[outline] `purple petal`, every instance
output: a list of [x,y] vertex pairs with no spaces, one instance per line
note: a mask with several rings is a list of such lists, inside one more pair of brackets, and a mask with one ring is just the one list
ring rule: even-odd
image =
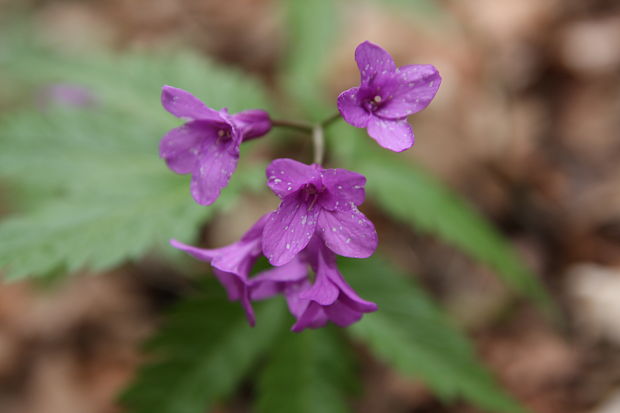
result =
[[378,308],[375,303],[362,299],[345,280],[337,268],[334,267],[334,270],[330,272],[329,276],[331,281],[340,289],[341,293],[339,301],[343,303],[350,308],[356,311],[364,313],[376,311]]
[[212,132],[210,128],[205,128],[203,122],[189,122],[182,126],[171,130],[163,137],[160,143],[160,157],[164,159],[170,169],[179,174],[185,174],[193,172],[196,168],[198,159],[198,153],[200,149],[203,138]]
[[[200,260],[208,262],[212,262],[214,275],[220,282],[227,292],[229,299],[234,301],[239,300],[242,304],[249,322],[252,327],[255,323],[255,318],[249,297],[249,291],[247,287],[247,275],[252,265],[256,258],[260,253],[260,249],[256,245],[252,246],[251,243],[238,243],[219,249],[202,249],[187,245],[173,239],[169,241],[172,246],[185,252]],[[219,260],[224,264],[217,267],[215,263]],[[256,251],[258,248],[258,253],[250,254],[252,250]]]
[[210,263],[216,255],[217,256],[221,251],[221,249],[203,249],[185,244],[181,242],[174,239],[172,239],[168,242],[175,248],[185,252],[197,259],[203,261]]
[[240,280],[239,276],[233,273],[222,271],[218,269],[214,268],[213,271],[214,276],[215,276],[225,289],[227,293],[229,299],[232,301],[240,300],[243,292],[244,283]]
[[318,220],[318,225],[320,229],[320,233],[328,248],[337,254],[344,256],[356,258],[366,258],[372,255],[377,246],[378,240],[374,225],[356,208],[346,211],[330,211],[323,209],[320,214]]
[[311,287],[310,281],[306,278],[298,283],[289,284],[288,288],[284,292],[290,312],[297,318],[299,318],[307,308],[310,302],[308,300],[304,300],[299,297],[300,293]]
[[322,307],[318,304],[314,302],[308,302],[307,306],[303,312],[302,310],[300,317],[298,317],[297,322],[292,326],[291,330],[294,332],[300,332],[306,328],[318,328],[324,326],[329,321]]
[[320,208],[316,208],[308,209],[308,204],[301,199],[301,194],[293,194],[283,200],[278,210],[274,211],[271,215],[267,223],[263,232],[263,252],[273,266],[279,266],[285,264],[294,258],[308,243],[314,234],[317,222],[317,218]]
[[272,128],[271,120],[268,113],[263,110],[256,109],[254,110],[248,110],[240,112],[232,116],[232,121],[236,126],[244,141],[262,136],[268,133]]
[[355,310],[348,306],[343,302],[339,300],[332,305],[324,308],[326,314],[330,321],[341,327],[345,327],[358,321],[363,317],[363,313]]
[[266,172],[268,179],[268,185],[275,194],[281,198],[283,198],[293,193],[306,183],[310,183],[316,181],[320,178],[320,174],[316,167],[312,165],[308,165],[289,159],[276,159],[267,167]]
[[210,205],[218,198],[222,190],[228,183],[232,174],[236,168],[239,156],[238,147],[234,148],[234,142],[218,142],[217,138],[210,137],[203,142],[201,153],[199,155],[197,170],[193,173],[190,187],[192,195],[195,201],[202,205]]
[[251,292],[251,296],[252,300],[261,300],[289,290],[296,285],[300,285],[307,280],[308,270],[308,265],[299,259],[294,259],[287,264],[264,271],[260,273],[250,280]]
[[211,263],[213,267],[222,271],[234,273],[239,275],[246,279],[255,261],[261,253],[260,239],[257,239],[251,242],[238,242],[219,249],[217,254],[213,259]]
[[395,152],[401,152],[411,147],[414,142],[414,135],[412,130],[406,119],[395,120],[383,119],[376,116],[372,116],[368,124],[367,131],[370,136],[377,141],[380,146]]
[[368,41],[365,41],[358,46],[355,51],[355,57],[361,76],[361,85],[367,85],[379,76],[394,72],[396,70],[396,66],[391,56],[382,48]]
[[370,113],[364,108],[361,98],[359,94],[360,88],[355,87],[342,92],[338,97],[337,103],[339,112],[347,123],[359,128],[365,128],[370,117]]
[[238,242],[221,248],[213,249],[203,249],[188,245],[173,239],[169,243],[174,247],[185,252],[199,260],[211,263],[213,267],[225,272],[246,276],[250,269],[254,261],[260,254],[260,240],[258,239],[253,242]]
[[299,298],[313,301],[323,306],[332,305],[337,299],[339,294],[339,290],[330,280],[325,272],[326,271],[317,271],[316,278],[311,288],[301,293]]
[[431,65],[408,65],[400,68],[398,73],[393,75],[384,77],[377,81],[374,85],[380,90],[380,94],[385,97],[385,102],[376,110],[375,114],[381,117],[391,119],[399,119],[420,111],[428,106],[436,94],[441,83],[441,78],[436,68]]
[[315,251],[316,257],[316,281],[311,288],[303,290],[287,295],[290,310],[297,319],[292,329],[297,332],[307,328],[315,328],[320,327],[331,321],[340,326],[347,326],[359,320],[364,313],[375,311],[377,307],[374,303],[362,300],[347,283],[337,269],[336,256],[321,243]]
[[363,203],[365,196],[365,192],[364,188],[366,181],[365,176],[345,169],[326,169],[321,172],[323,184],[327,190],[322,196],[320,201],[322,207],[331,210],[338,209],[343,210],[347,210],[351,209],[351,202],[355,205],[359,205]]
[[357,294],[353,289],[346,281],[338,269],[335,254],[324,245],[321,245],[318,250],[317,265],[316,269],[317,279],[322,278],[327,279],[339,290],[340,294],[338,300],[356,311],[365,312],[375,311],[377,308],[376,304],[362,299]]
[[255,316],[250,297],[250,292],[245,282],[242,287],[242,293],[240,299],[241,304],[244,309],[246,317],[251,327],[255,327]]
[[224,287],[227,292],[228,298],[232,301],[240,301],[250,325],[255,326],[255,317],[249,294],[249,291],[246,280],[245,280],[236,274],[218,270],[219,269],[214,268],[213,272],[216,277]]
[[170,113],[177,117],[188,120],[205,120],[217,122],[225,125],[228,124],[222,117],[219,112],[207,107],[204,103],[185,90],[166,85],[162,87],[161,102],[163,107]]

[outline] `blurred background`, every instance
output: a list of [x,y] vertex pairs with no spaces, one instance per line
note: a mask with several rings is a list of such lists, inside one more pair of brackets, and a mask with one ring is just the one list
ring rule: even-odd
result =
[[[444,80],[432,106],[410,119],[416,133],[416,146],[399,156],[429,172],[495,225],[556,301],[562,320],[554,323],[494,276],[494,271],[436,237],[398,224],[370,200],[365,209],[379,227],[382,254],[413,275],[471,338],[478,354],[507,391],[535,413],[620,413],[620,40],[620,3],[613,0],[336,1],[341,17],[332,31],[325,20],[310,17],[287,21],[283,2],[274,0],[0,0],[0,143],[6,145],[19,129],[12,111],[29,106],[45,112],[50,101],[70,106],[98,107],[99,93],[126,83],[121,64],[117,73],[88,56],[85,65],[59,63],[48,70],[46,62],[55,59],[38,51],[41,44],[48,50],[82,56],[99,54],[148,55],[177,49],[188,50],[250,74],[262,84],[278,112],[287,116],[286,87],[298,94],[319,87],[333,105],[324,111],[334,112],[336,95],[359,81],[352,51],[362,40],[371,40],[390,52],[398,64],[434,63]],[[141,344],[160,325],[164,311],[190,289],[181,268],[155,254],[141,250],[111,266],[101,263],[101,276],[48,277],[43,281],[20,280],[0,285],[0,413],[106,413],[123,411],[115,400],[142,361]],[[442,404],[424,384],[399,374],[360,347],[362,391],[352,405],[358,412],[479,412],[475,407]],[[256,217],[277,205],[270,193],[254,191],[240,203],[226,202],[199,231],[203,245],[222,245],[236,239]],[[0,185],[0,213],[7,216],[35,209],[42,190],[13,184],[11,173],[27,174],[37,168],[37,159],[20,160],[15,153],[2,159],[6,167]],[[319,65],[319,86],[301,76],[288,83],[278,81],[283,56],[302,52],[310,45],[297,43],[290,33],[309,26],[331,46],[319,49],[320,63],[310,58],[300,64]],[[278,134],[276,150],[260,142],[246,159],[268,159],[273,154],[292,154],[307,161],[311,147],[300,138],[289,144],[284,134]],[[250,412],[248,391],[241,391],[216,407],[217,412]],[[205,216],[180,208],[177,219],[194,216],[183,231],[189,242]],[[62,79],[62,83],[36,84],[53,71],[76,73],[80,80]],[[159,108],[155,89],[151,117],[161,117],[172,128],[177,122]],[[158,139],[146,125],[143,138],[154,150],[143,155],[155,159]],[[90,164],[67,165],[67,173],[88,174]],[[80,86],[106,71],[98,90]],[[83,261],[56,272],[63,274],[82,267]],[[123,129],[124,115],[113,113],[119,130]],[[64,152],[45,154],[63,163]],[[97,141],[96,150],[108,151],[107,144]],[[147,63],[139,69],[148,77],[151,68]],[[39,144],[30,142],[27,150],[36,153]],[[180,180],[180,190],[186,195],[186,180]],[[27,169],[8,166],[11,160]],[[188,69],[200,85],[200,76]],[[207,86],[198,96],[210,94]]]

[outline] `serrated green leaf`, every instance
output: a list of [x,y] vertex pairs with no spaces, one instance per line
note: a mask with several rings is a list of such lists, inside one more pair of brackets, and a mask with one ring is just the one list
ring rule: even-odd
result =
[[0,267],[6,270],[5,277],[14,279],[28,275],[44,276],[50,271],[62,268],[69,272],[84,267],[95,269],[109,268],[129,258],[137,258],[153,247],[165,245],[169,238],[190,239],[198,223],[210,216],[216,209],[228,207],[242,189],[255,188],[262,165],[242,168],[236,173],[216,206],[209,208],[197,206],[189,195],[188,178],[172,174],[156,155],[157,136],[153,129],[124,119],[119,123],[119,116],[102,111],[69,110],[46,113],[24,112],[6,119],[0,128],[0,174],[12,182],[39,194],[35,207],[0,222]]
[[330,136],[338,137],[338,145],[332,144],[331,148],[350,168],[367,176],[367,184],[368,198],[383,208],[388,214],[420,231],[432,234],[457,247],[475,259],[491,267],[506,283],[535,301],[547,312],[553,313],[553,305],[544,288],[533,273],[523,264],[522,260],[492,224],[455,193],[417,166],[406,162],[398,155],[381,148],[366,135],[365,131],[342,123],[330,130]]
[[168,320],[148,346],[151,356],[156,359],[141,369],[136,380],[120,399],[128,408],[128,413],[202,413],[215,403],[230,395],[256,361],[273,342],[281,328],[285,314],[285,307],[279,299],[256,305],[257,325],[254,329],[249,326],[239,303],[230,301],[225,298],[220,287],[210,282],[209,293],[185,300],[172,312]]
[[524,410],[497,385],[484,367],[477,359],[467,338],[455,329],[434,303],[412,280],[408,280],[385,262],[377,258],[364,260],[342,260],[339,267],[347,279],[363,298],[376,302],[379,308],[377,312],[365,315],[363,319],[350,327],[350,332],[368,345],[378,358],[385,361],[402,374],[423,380],[434,392],[447,401],[463,398],[491,412],[523,412]]
[[287,13],[287,28],[288,50],[284,66],[284,83],[287,92],[299,102],[306,113],[313,117],[315,121],[321,120],[335,111],[334,105],[325,105],[325,97],[321,92],[325,90],[320,87],[327,57],[337,31],[339,17],[339,10],[335,1],[329,0],[282,0]]
[[298,334],[287,332],[282,335],[270,353],[269,362],[259,379],[257,409],[258,413],[287,413],[291,412],[302,413],[343,413],[351,411],[345,398],[356,382],[351,355],[341,337],[333,329],[326,328],[318,330],[311,330]]
[[[262,184],[262,165],[242,164],[216,204],[207,208],[196,205],[189,192],[189,176],[179,176],[168,170],[158,155],[158,142],[168,129],[182,123],[161,108],[159,97],[162,84],[170,84],[187,88],[215,107],[228,106],[235,110],[261,106],[265,96],[256,83],[233,70],[218,67],[187,53],[163,56],[119,55],[68,56],[40,49],[24,40],[27,45],[21,48],[10,42],[2,47],[3,73],[19,84],[35,87],[53,82],[80,84],[94,93],[97,105],[89,109],[46,109],[43,113],[29,108],[6,114],[0,121],[0,176],[12,191],[7,198],[22,197],[10,205],[21,208],[0,224],[0,265],[8,279],[30,275],[43,276],[52,271],[72,271],[82,267],[101,269],[112,267],[126,259],[139,257],[154,247],[164,245],[171,237],[189,240],[200,222],[211,216],[218,209],[228,207],[242,190],[255,189]],[[242,146],[242,158],[257,143]]]

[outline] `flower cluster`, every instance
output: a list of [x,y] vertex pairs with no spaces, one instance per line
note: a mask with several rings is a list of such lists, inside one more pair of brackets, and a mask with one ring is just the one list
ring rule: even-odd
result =
[[[336,262],[337,255],[355,258],[367,258],[375,252],[378,240],[374,224],[357,208],[364,202],[366,177],[345,169],[327,169],[318,164],[307,165],[291,159],[275,159],[266,170],[268,187],[281,199],[279,208],[261,217],[238,242],[218,249],[201,249],[171,239],[171,245],[212,266],[214,274],[226,290],[230,299],[240,301],[250,324],[256,324],[252,302],[283,294],[296,321],[292,331],[322,327],[330,321],[340,326],[347,326],[357,321],[366,313],[377,310],[377,305],[363,299],[352,289],[338,270]],[[160,155],[174,172],[191,175],[191,193],[196,202],[203,205],[212,205],[227,184],[238,163],[241,142],[265,135],[274,125],[266,111],[250,110],[230,115],[226,109],[217,111],[208,107],[186,91],[164,85],[161,102],[168,112],[187,121],[183,126],[171,130],[160,142]],[[385,148],[402,152],[413,144],[413,134],[406,117],[425,108],[435,95],[441,80],[436,69],[429,65],[411,65],[398,68],[387,52],[370,42],[364,42],[356,48],[355,56],[361,75],[361,85],[341,93],[338,99],[338,109],[344,120],[354,126],[366,128],[369,135]],[[264,255],[273,267],[251,277],[252,265]]]

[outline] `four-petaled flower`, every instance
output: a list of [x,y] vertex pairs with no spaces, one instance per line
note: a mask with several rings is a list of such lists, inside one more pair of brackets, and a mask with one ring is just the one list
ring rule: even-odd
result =
[[328,248],[337,254],[349,257],[364,258],[371,256],[377,245],[377,235],[373,224],[357,208],[364,200],[365,194],[364,187],[366,179],[363,175],[343,169],[324,169],[316,164],[308,165],[289,159],[276,159],[267,167],[268,185],[282,201],[278,209],[271,214],[263,232],[263,252],[273,266],[280,266],[290,261],[306,246],[317,231]]
[[397,68],[391,56],[381,47],[367,41],[356,47],[355,57],[361,76],[361,86],[348,89],[338,96],[338,108],[345,121],[358,128],[366,128],[369,135],[383,147],[393,151],[400,152],[410,148],[414,142],[414,135],[411,127],[407,121],[407,117],[426,108],[434,97],[441,83],[441,77],[433,65],[408,65]]
[[242,141],[265,135],[271,128],[271,122],[268,113],[262,110],[249,110],[232,115],[225,109],[218,111],[209,108],[187,91],[169,86],[163,86],[161,98],[163,107],[172,114],[187,121],[183,126],[170,130],[160,142],[160,155],[166,162],[169,168],[178,174],[192,174],[191,185],[191,193],[196,202],[202,205],[211,205],[219,196],[221,191],[227,184],[237,165],[240,145]]

